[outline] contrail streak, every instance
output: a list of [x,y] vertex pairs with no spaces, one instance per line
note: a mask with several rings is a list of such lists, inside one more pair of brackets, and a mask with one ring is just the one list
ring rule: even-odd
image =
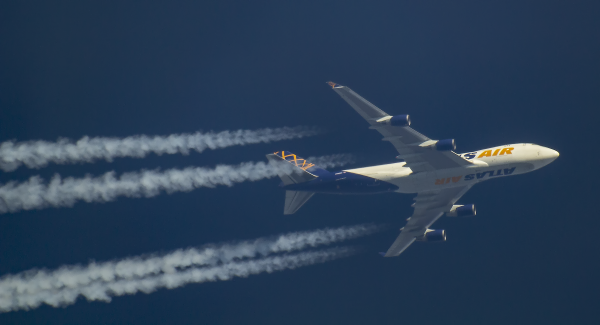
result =
[[[74,178],[70,177],[63,179],[57,173],[48,184],[38,176],[33,176],[28,181],[20,183],[12,181],[0,186],[0,213],[15,212],[22,210],[40,209],[48,207],[72,207],[77,201],[94,202],[107,202],[112,201],[121,196],[128,197],[154,197],[163,191],[168,193],[189,191],[202,187],[215,187],[219,185],[232,186],[236,183],[248,181],[254,181],[277,176],[277,170],[283,169],[289,172],[294,172],[295,167],[287,163],[273,164],[262,162],[248,162],[238,165],[219,165],[214,168],[190,167],[183,169],[171,169],[163,171],[145,171],[124,173],[117,179],[114,170],[96,178],[89,175],[83,178]],[[328,156],[309,158],[312,162],[324,167],[343,165],[351,161],[351,157],[347,155],[334,155]]]
[[151,254],[99,263],[93,262],[84,267],[79,265],[71,266],[64,266],[50,273],[44,270],[31,270],[13,275],[7,275],[0,278],[0,297],[12,293],[16,295],[31,295],[50,290],[59,290],[90,285],[96,282],[110,282],[145,277],[162,273],[171,273],[183,268],[223,264],[237,259],[252,258],[279,253],[286,253],[344,241],[368,235],[383,230],[384,226],[368,225],[356,225],[330,229],[330,228],[311,231],[295,232],[253,240],[215,245],[208,245],[197,248],[180,249],[163,255]]
[[301,127],[266,128],[255,130],[244,130],[186,134],[174,134],[166,136],[155,136],[139,135],[122,138],[104,137],[84,137],[75,142],[69,139],[60,139],[56,142],[41,141],[32,141],[22,142],[8,141],[0,144],[0,169],[7,171],[13,171],[23,164],[30,168],[39,168],[44,167],[49,163],[64,164],[82,162],[92,162],[96,160],[103,159],[110,162],[115,158],[124,157],[142,158],[151,153],[160,155],[180,153],[186,155],[192,150],[199,152],[209,149],[225,148],[230,146],[263,143],[313,136],[319,133],[319,129],[299,126]]
[[61,289],[51,289],[44,291],[31,293],[0,292],[0,312],[6,312],[15,310],[36,308],[43,303],[56,307],[65,306],[74,303],[79,296],[83,296],[89,301],[97,300],[110,302],[112,296],[120,296],[139,292],[150,293],[161,288],[171,289],[183,286],[189,283],[200,283],[219,280],[224,281],[237,277],[244,277],[265,272],[270,273],[287,269],[293,269],[352,255],[355,251],[350,246],[332,249],[269,257],[260,259],[231,262],[211,267],[196,267],[140,278],[117,280],[110,282],[95,282],[85,286],[70,287]]

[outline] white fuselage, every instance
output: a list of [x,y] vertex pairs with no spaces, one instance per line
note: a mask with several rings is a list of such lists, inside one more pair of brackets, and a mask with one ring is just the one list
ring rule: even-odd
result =
[[526,173],[540,168],[555,160],[559,155],[557,151],[538,145],[526,143],[520,143],[495,147],[462,154],[460,156],[472,162],[473,166],[437,170],[426,172],[413,173],[409,167],[405,167],[405,162],[368,167],[346,170],[348,172],[366,176],[390,183],[398,186],[397,192],[404,193],[413,193],[431,190],[437,190],[445,188],[464,186],[494,178],[502,177]]

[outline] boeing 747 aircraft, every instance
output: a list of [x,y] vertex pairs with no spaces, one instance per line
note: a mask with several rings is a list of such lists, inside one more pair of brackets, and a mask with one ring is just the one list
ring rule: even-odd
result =
[[453,152],[456,148],[454,139],[433,140],[411,128],[409,115],[389,115],[347,87],[328,82],[333,89],[370,124],[370,128],[382,133],[383,140],[391,143],[399,153],[397,157],[401,162],[390,164],[331,172],[325,170],[287,151],[282,151],[267,155],[268,161],[278,162],[284,161],[293,165],[294,172],[287,173],[282,168],[279,174],[286,192],[284,214],[293,214],[316,193],[335,194],[366,194],[392,192],[405,193],[416,193],[413,213],[388,251],[381,254],[387,257],[398,256],[415,241],[446,241],[446,230],[437,230],[428,228],[444,214],[451,217],[474,216],[476,212],[474,204],[459,205],[455,204],[473,185],[491,179],[527,173],[545,166],[555,160],[560,154],[556,151],[536,144],[524,143],[506,145],[460,154]]

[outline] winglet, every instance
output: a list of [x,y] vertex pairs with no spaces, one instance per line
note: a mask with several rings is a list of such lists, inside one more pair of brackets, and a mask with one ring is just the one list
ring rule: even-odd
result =
[[331,81],[330,81],[326,83],[332,87],[332,89],[338,88],[340,88],[344,87]]

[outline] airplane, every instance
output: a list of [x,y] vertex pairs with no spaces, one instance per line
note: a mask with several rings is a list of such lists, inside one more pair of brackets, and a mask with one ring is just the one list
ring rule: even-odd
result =
[[267,155],[267,159],[273,163],[289,163],[293,167],[285,169],[279,168],[277,172],[282,181],[282,187],[286,190],[284,214],[293,214],[316,193],[333,194],[369,194],[395,192],[400,193],[417,193],[412,206],[415,210],[387,252],[381,254],[385,257],[398,256],[415,241],[446,241],[446,230],[429,228],[434,222],[444,215],[451,217],[464,217],[476,215],[476,209],[474,204],[459,205],[455,204],[473,185],[492,179],[527,173],[545,166],[554,161],[560,154],[555,150],[531,143],[523,143],[504,145],[461,154],[455,153],[456,147],[454,139],[432,140],[410,127],[411,123],[409,115],[389,115],[347,87],[332,82],[328,82],[334,91],[339,95],[370,124],[370,128],[378,131],[383,137],[383,141],[389,142],[397,149],[400,162],[389,164],[330,172],[311,163],[286,150]]

